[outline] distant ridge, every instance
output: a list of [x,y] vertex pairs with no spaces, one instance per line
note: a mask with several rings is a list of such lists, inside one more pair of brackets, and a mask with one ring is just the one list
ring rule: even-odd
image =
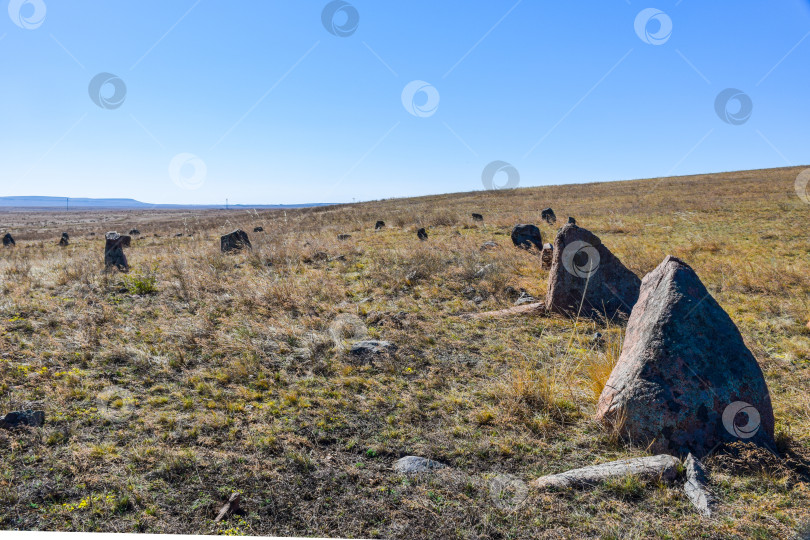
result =
[[[194,205],[172,204],[152,204],[125,198],[75,198],[40,196],[5,196],[0,198],[0,208],[33,208],[59,210],[70,209],[131,209],[135,210],[150,209],[223,209],[226,205]],[[307,204],[275,205],[259,204],[255,205],[229,204],[227,208],[253,208],[270,209],[301,208],[321,206],[326,206],[333,203],[305,203]]]

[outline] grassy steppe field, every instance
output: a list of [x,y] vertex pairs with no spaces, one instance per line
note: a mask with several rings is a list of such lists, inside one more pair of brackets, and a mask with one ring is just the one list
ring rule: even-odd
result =
[[[810,525],[810,209],[796,194],[793,183],[801,167],[658,179],[467,193],[287,211],[0,212],[0,232],[12,232],[18,246],[0,250],[0,412],[38,408],[46,411],[46,426],[0,432],[0,525],[1,529],[413,538],[641,537],[704,538],[790,538]],[[594,421],[595,402],[621,349],[623,323],[531,316],[497,320],[467,320],[459,314],[508,308],[521,288],[542,299],[549,278],[537,253],[513,248],[508,234],[515,223],[537,223],[546,242],[552,242],[557,229],[540,221],[541,208],[553,207],[561,225],[572,215],[642,278],[670,253],[689,263],[736,324],[763,369],[774,405],[777,445],[783,459],[739,445],[707,460],[712,489],[720,502],[715,518],[700,518],[683,493],[682,482],[670,485],[631,478],[585,491],[528,493],[528,497],[498,498],[491,486],[499,474],[528,483],[540,475],[645,454]],[[130,273],[104,272],[104,232],[141,230],[127,251]],[[351,358],[347,345],[364,334],[396,343],[397,353],[368,365]],[[406,454],[430,457],[453,467],[430,475],[406,477],[393,473],[392,463]],[[233,256],[219,253],[219,236],[238,227],[248,231],[254,250]],[[241,492],[244,513],[214,524],[217,511],[233,491]],[[68,248],[56,246],[63,230],[71,234]],[[417,228],[426,226],[430,240],[419,242]],[[603,345],[591,341],[596,330],[605,336]],[[472,222],[471,212],[483,213],[485,222]],[[481,251],[488,240],[500,247]],[[378,218],[388,227],[373,231]]]

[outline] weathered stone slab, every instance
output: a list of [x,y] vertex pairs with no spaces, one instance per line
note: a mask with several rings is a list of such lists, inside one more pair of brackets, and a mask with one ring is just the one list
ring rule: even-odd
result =
[[415,456],[407,456],[399,459],[394,465],[394,469],[397,473],[404,474],[410,474],[430,472],[440,469],[446,468],[446,465],[436,461],[421,457]]
[[684,485],[684,490],[690,501],[700,513],[706,517],[710,517],[713,511],[715,505],[715,501],[708,489],[708,479],[702,463],[690,453],[685,460],[686,474],[686,481]]
[[655,455],[657,456],[644,457],[622,460],[576,469],[563,473],[544,476],[537,479],[532,486],[539,488],[585,488],[595,486],[607,480],[632,475],[647,479],[655,479],[660,478],[667,481],[672,481],[677,475],[680,459],[669,455]]

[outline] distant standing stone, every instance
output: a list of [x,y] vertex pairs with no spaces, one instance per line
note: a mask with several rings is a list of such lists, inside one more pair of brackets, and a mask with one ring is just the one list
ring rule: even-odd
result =
[[375,230],[379,230],[385,227],[385,222],[381,220],[378,220],[375,224]]
[[628,317],[638,298],[641,280],[631,271],[591,232],[574,224],[567,224],[558,231],[553,250],[553,260],[550,272],[546,304],[551,311],[571,317],[581,316],[596,319],[604,318],[611,320],[618,314]]
[[556,224],[556,216],[552,208],[546,208],[541,211],[541,219],[548,223],[550,225]]
[[3,241],[4,248],[5,247],[9,247],[17,245],[14,239],[9,232],[4,236]]
[[254,226],[253,232],[256,233],[260,232],[264,232],[264,231],[263,227],[259,226],[255,227]]
[[534,246],[539,250],[543,249],[542,237],[539,229],[537,226],[529,224],[518,224],[512,229],[511,238],[515,246],[525,249],[530,249]]
[[129,231],[129,235],[139,235],[142,233],[137,229],[132,229]]
[[129,270],[128,262],[123,249],[125,247],[130,247],[131,241],[131,236],[123,236],[113,231],[105,235],[106,242],[105,249],[105,266],[108,268],[115,267],[124,272]]
[[225,253],[245,249],[253,249],[247,233],[240,229],[234,231],[221,237],[221,251]]
[[395,472],[402,474],[413,474],[427,472],[431,472],[435,470],[446,468],[446,466],[440,462],[417,456],[407,456],[398,460],[394,465]]
[[482,222],[484,221],[484,218],[482,214],[476,213],[472,213],[471,216],[473,220],[473,221]]
[[69,235],[67,232],[63,232],[61,236],[61,238],[59,242],[59,246],[68,246],[69,244]]
[[428,235],[425,229],[426,228],[421,228],[417,231],[417,235],[420,240],[424,241],[428,239]]

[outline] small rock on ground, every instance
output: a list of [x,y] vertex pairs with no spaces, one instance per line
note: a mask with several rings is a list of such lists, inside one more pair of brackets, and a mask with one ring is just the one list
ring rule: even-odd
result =
[[410,474],[426,472],[430,472],[436,470],[445,468],[445,465],[436,461],[421,457],[415,456],[407,456],[398,460],[394,465],[394,469],[397,473],[404,474]]

